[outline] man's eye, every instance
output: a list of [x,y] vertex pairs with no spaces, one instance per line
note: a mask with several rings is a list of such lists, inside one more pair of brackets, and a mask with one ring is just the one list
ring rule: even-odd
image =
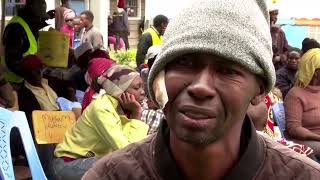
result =
[[219,74],[228,75],[239,75],[240,73],[240,72],[230,67],[219,67],[217,70],[217,72],[221,73]]
[[192,61],[193,60],[187,57],[183,57],[178,59],[177,59],[175,63],[176,65],[186,67],[192,67],[194,66],[194,62]]

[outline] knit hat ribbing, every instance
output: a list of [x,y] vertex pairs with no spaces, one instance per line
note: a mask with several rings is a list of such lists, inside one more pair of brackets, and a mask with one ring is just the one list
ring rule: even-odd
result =
[[190,53],[209,53],[223,58],[226,60],[239,64],[251,72],[265,79],[266,85],[266,92],[270,91],[274,85],[275,81],[275,70],[272,61],[272,47],[269,23],[269,14],[265,0],[198,0],[189,7],[183,10],[169,23],[165,33],[162,48],[150,72],[148,80],[148,88],[151,97],[155,100],[154,93],[152,86],[155,78],[165,67],[170,62],[179,56]]

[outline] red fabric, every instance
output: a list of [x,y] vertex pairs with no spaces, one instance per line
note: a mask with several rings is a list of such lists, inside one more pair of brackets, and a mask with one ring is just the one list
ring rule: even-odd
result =
[[103,58],[95,58],[91,60],[90,61],[88,65],[88,73],[91,79],[93,79],[100,74],[114,63],[115,62],[109,59]]
[[118,3],[118,8],[124,8],[125,6],[125,0],[119,0]]
[[82,113],[91,102],[93,98],[93,95],[96,93],[94,89],[90,86],[86,91],[83,98],[82,105]]
[[268,109],[268,113],[267,126],[274,134],[274,124],[270,117],[271,110],[272,106],[272,103],[270,98],[267,94],[267,96],[265,96],[265,103]]
[[[94,58],[89,62],[88,69],[88,73],[91,79],[94,79],[111,66],[114,62],[112,60],[104,58]],[[82,112],[84,111],[86,107],[90,104],[93,98],[93,96],[96,92],[93,84],[91,84],[86,91],[83,98],[82,107]]]
[[28,71],[39,69],[41,69],[43,65],[42,62],[42,61],[38,56],[34,55],[29,55],[25,57],[22,60],[21,66],[23,70]]
[[60,28],[60,32],[68,33],[69,35],[69,47],[72,48],[73,46],[73,42],[74,28],[70,27],[66,24],[65,24]]
[[74,158],[66,157],[64,156],[63,158],[65,162],[70,162],[76,159]]

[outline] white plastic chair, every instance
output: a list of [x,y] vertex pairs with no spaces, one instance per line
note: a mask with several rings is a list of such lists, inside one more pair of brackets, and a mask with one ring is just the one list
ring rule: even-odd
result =
[[47,180],[47,179],[41,165],[34,143],[32,137],[28,123],[24,112],[19,111],[13,112],[3,108],[0,108],[0,175],[1,179],[6,180],[14,180],[15,178],[14,174],[11,154],[10,143],[10,133],[12,128],[14,127],[18,128],[23,144],[27,158],[32,177],[32,179],[39,180]]

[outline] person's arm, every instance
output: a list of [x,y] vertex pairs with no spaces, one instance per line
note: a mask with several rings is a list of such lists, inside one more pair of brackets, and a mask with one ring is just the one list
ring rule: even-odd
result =
[[123,148],[124,147],[131,143],[138,141],[142,139],[147,135],[148,127],[145,123],[139,120],[129,119],[125,116],[119,116],[115,110],[109,109],[113,107],[106,105],[109,103],[97,103],[99,104],[94,104],[91,121],[93,121],[93,127],[101,138],[105,143],[110,144],[110,148],[115,149]]
[[283,72],[279,71],[276,76],[276,87],[278,87],[280,89],[283,96],[284,98],[288,92],[291,88],[292,86],[286,77],[285,73],[284,75]]
[[314,133],[307,129],[302,126],[302,120],[303,108],[302,103],[297,94],[297,93],[294,92],[290,90],[285,99],[284,104],[285,108],[286,126],[286,131],[288,135],[292,138],[300,140],[309,140],[320,141],[320,135]]
[[0,97],[1,101],[0,103],[6,108],[12,108],[15,104],[15,100],[16,102],[15,96],[13,92],[13,88],[11,86],[4,78],[0,73]]
[[92,45],[94,50],[100,49],[104,46],[103,42],[103,38],[102,34],[98,31],[97,31],[93,33],[91,39],[92,37]]
[[146,33],[142,35],[138,44],[136,58],[137,67],[138,69],[141,64],[144,64],[144,62],[147,52],[150,46],[151,48],[152,44],[152,38],[150,34],[148,33]]
[[3,43],[5,51],[5,61],[8,68],[13,72],[19,75],[21,75],[22,70],[21,69],[19,65],[19,63],[20,63],[24,53],[29,49],[30,45],[27,35],[23,28],[20,24],[14,23],[9,25],[8,25],[5,30],[3,37]]

